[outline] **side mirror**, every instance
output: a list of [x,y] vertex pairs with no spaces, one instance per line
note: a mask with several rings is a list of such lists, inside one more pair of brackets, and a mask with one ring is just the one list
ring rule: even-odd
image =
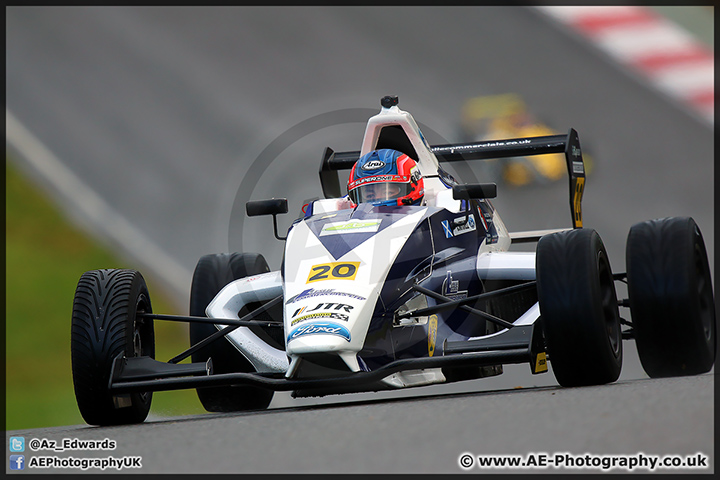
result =
[[288,212],[288,206],[287,199],[283,198],[278,199],[251,201],[246,203],[246,214],[251,217],[253,216],[270,215],[283,214]]
[[453,191],[453,199],[460,200],[495,198],[497,195],[497,185],[494,183],[488,183],[486,184],[467,184],[455,185],[452,187]]
[[275,199],[246,202],[246,214],[250,217],[254,216],[271,215],[273,216],[273,225],[275,237],[279,240],[286,240],[288,237],[279,237],[278,232],[276,214],[284,214],[288,212],[288,204],[287,199],[283,198]]

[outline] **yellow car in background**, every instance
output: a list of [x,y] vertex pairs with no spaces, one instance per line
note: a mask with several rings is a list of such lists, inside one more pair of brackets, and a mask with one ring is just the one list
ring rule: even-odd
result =
[[[465,141],[482,141],[552,135],[559,133],[536,119],[520,96],[514,93],[473,97],[466,101],[462,110],[462,127]],[[562,153],[517,157],[489,160],[484,167],[485,181],[503,182],[515,186],[523,186],[533,183],[550,183],[564,178],[566,170],[565,159]],[[584,152],[587,173],[592,169],[592,158]]]

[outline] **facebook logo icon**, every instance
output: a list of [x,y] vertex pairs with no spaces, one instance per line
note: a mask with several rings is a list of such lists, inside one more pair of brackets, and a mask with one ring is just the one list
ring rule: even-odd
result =
[[11,455],[10,458],[10,469],[13,470],[23,470],[25,461],[24,460],[24,455]]

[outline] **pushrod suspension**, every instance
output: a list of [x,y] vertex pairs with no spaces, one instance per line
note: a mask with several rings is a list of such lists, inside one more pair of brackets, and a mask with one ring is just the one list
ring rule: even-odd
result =
[[231,324],[212,334],[183,352],[175,357],[169,360],[168,363],[178,363],[188,357],[202,348],[206,345],[217,339],[226,335],[241,326],[248,326],[247,324],[251,324],[250,326],[257,325],[257,323],[247,321],[252,317],[268,310],[282,301],[283,296],[281,295],[243,316],[239,321],[242,324]]

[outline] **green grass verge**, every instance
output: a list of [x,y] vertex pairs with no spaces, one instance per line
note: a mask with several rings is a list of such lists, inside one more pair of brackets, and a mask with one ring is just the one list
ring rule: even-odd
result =
[[[102,268],[137,268],[127,266],[67,221],[59,210],[34,186],[25,179],[6,159],[6,429],[11,430],[80,424],[84,423],[75,401],[71,371],[70,348],[70,332],[73,297],[77,282],[84,271]],[[155,392],[150,415],[163,417],[205,412],[194,390]],[[156,358],[165,361],[188,347],[187,324],[156,321]],[[161,286],[146,276],[154,312],[177,313],[162,295]]]

